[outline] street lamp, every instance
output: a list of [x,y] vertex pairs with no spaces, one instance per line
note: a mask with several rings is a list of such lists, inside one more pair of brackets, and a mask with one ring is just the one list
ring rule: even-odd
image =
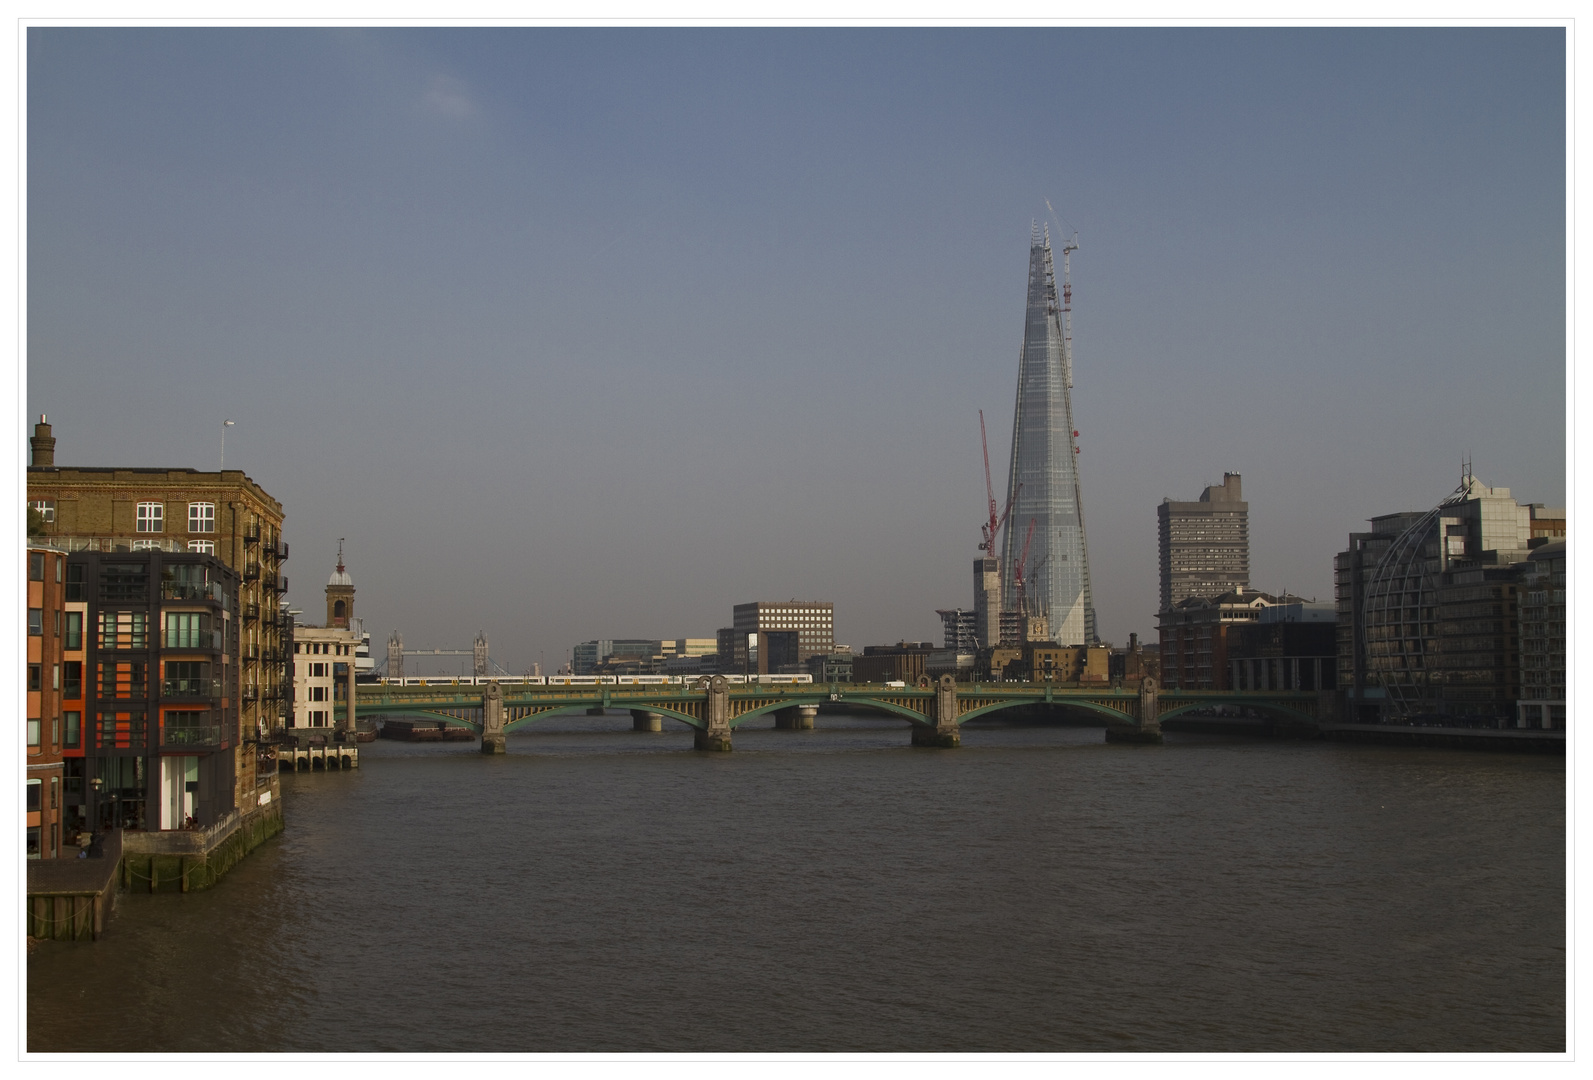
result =
[[227,419],[222,424],[223,430],[221,436],[221,469],[224,470],[225,452],[225,440],[226,428],[234,425],[234,421]]

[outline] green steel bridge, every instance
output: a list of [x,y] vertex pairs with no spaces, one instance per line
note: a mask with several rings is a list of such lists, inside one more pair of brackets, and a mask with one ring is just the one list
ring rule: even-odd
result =
[[[1316,727],[1318,714],[1327,715],[1319,693],[1312,691],[1211,691],[1159,690],[1152,679],[1137,689],[1064,687],[1049,683],[959,683],[945,675],[937,682],[925,677],[906,687],[877,684],[731,684],[721,678],[674,685],[541,686],[517,684],[438,686],[361,685],[356,688],[356,719],[389,716],[422,717],[472,729],[483,736],[483,752],[502,752],[503,736],[547,717],[605,709],[630,710],[638,730],[660,730],[664,716],[678,720],[693,728],[697,749],[729,750],[732,729],[772,712],[779,728],[811,728],[818,705],[831,702],[855,704],[900,717],[911,725],[914,746],[959,746],[962,723],[1014,707],[1041,704],[1067,706],[1102,718],[1109,740],[1160,742],[1162,721],[1215,706],[1243,706],[1299,727]],[[333,715],[342,721],[345,710],[340,704]]]

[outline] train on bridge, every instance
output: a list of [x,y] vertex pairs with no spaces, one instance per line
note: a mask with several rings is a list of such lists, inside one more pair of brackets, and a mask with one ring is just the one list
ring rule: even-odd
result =
[[[380,685],[399,686],[485,686],[495,681],[503,686],[524,685],[547,686],[597,686],[602,685],[647,686],[690,685],[710,675],[585,675],[525,676],[468,676],[382,677],[375,681]],[[814,678],[809,674],[726,675],[722,677],[730,684],[782,685],[811,684]]]

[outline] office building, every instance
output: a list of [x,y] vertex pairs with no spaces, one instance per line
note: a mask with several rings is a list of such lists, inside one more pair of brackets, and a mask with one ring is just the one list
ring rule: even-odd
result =
[[1564,729],[1566,725],[1566,585],[1567,555],[1564,539],[1538,546],[1530,552],[1522,572],[1519,597],[1520,675],[1521,699],[1518,703],[1517,726],[1523,728]]
[[[1025,326],[1016,396],[1007,493],[1012,508],[1003,534],[1000,564],[1004,612],[1020,610],[1015,570],[1024,555],[1026,585],[1024,603],[1030,613],[1047,616],[1053,640],[1066,644],[1093,643],[1097,638],[1080,493],[1075,425],[1071,409],[1072,363],[1070,329],[1063,324],[1071,309],[1071,291],[1067,283],[1059,301],[1048,233],[1032,231]],[[1064,259],[1073,247],[1064,245]]]
[[1159,650],[1163,686],[1170,689],[1203,690],[1232,690],[1229,650],[1237,629],[1258,624],[1265,609],[1276,604],[1302,604],[1301,597],[1277,596],[1240,588],[1216,597],[1187,597],[1158,614]]
[[612,662],[620,663],[657,660],[662,663],[662,643],[660,639],[598,639],[579,643],[572,648],[572,674],[587,675],[596,673],[600,665]]
[[1533,547],[1564,533],[1564,512],[1515,503],[1508,488],[1487,486],[1468,473],[1454,493],[1427,512],[1404,512],[1371,519],[1372,532],[1351,534],[1349,547],[1335,558],[1339,683],[1347,695],[1345,718],[1361,722],[1514,725],[1520,696],[1520,638],[1517,624],[1521,568]]
[[1158,509],[1160,605],[1164,610],[1190,597],[1216,597],[1249,586],[1248,504],[1243,500],[1240,474],[1225,472],[1222,486],[1208,486],[1197,502],[1177,502],[1164,498]]
[[859,683],[879,683],[897,681],[912,683],[925,674],[929,657],[937,651],[933,643],[900,641],[894,645],[866,646],[861,656],[854,656],[852,660],[852,681]]
[[[754,674],[798,674],[806,672],[808,659],[817,654],[828,654],[834,650],[833,603],[790,600],[782,602],[757,602],[734,605],[730,643],[732,651],[728,671]],[[719,641],[721,669],[726,671],[724,641]]]
[[1336,606],[1331,603],[1292,601],[1263,607],[1256,622],[1238,625],[1230,633],[1225,652],[1229,663],[1229,688],[1239,690],[1331,690],[1337,687],[1336,637]]
[[815,683],[849,683],[854,681],[854,656],[849,646],[839,645],[832,652],[825,654],[815,654],[807,659],[807,668]]

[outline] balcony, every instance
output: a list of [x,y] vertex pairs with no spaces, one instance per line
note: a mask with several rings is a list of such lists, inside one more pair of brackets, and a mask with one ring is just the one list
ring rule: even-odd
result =
[[261,539],[261,533],[259,524],[246,526],[243,534],[243,538],[246,545],[258,544]]
[[259,604],[254,601],[249,603],[240,605],[240,615],[247,620],[255,620],[259,618]]
[[286,541],[282,542],[279,558],[280,561],[286,561],[289,557],[289,545]]
[[162,681],[162,696],[166,698],[202,698],[217,699],[222,697],[221,678],[169,678]]
[[163,729],[162,745],[166,747],[212,747],[219,746],[222,740],[222,727],[218,725],[167,727]]
[[259,690],[255,687],[245,687],[240,693],[241,700],[246,703],[251,703],[259,700]]
[[194,649],[213,652],[223,651],[222,632],[218,630],[191,629],[184,629],[163,631],[161,636],[163,649]]
[[161,598],[165,600],[219,603],[223,602],[224,592],[218,582],[198,583],[163,582],[161,588]]
[[247,581],[251,581],[259,579],[261,575],[261,564],[257,561],[249,561],[245,563],[243,578]]

